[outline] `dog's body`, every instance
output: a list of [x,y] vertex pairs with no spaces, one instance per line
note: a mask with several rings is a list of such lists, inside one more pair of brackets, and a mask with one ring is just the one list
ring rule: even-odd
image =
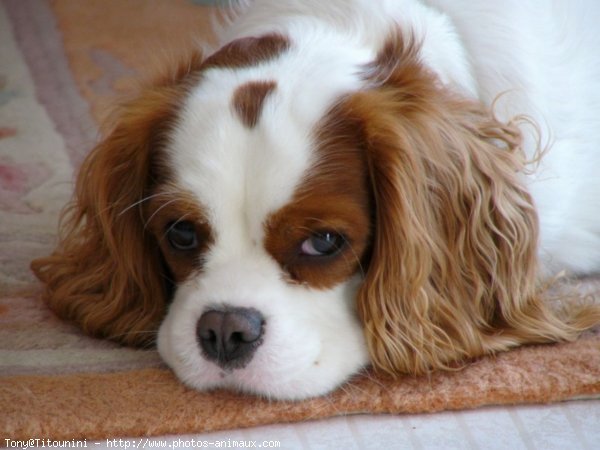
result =
[[222,33],[222,48],[207,58],[196,56],[131,102],[114,128],[84,164],[68,230],[56,254],[33,265],[49,287],[48,301],[60,314],[80,322],[87,331],[136,344],[159,326],[158,345],[161,355],[184,382],[201,389],[224,386],[281,398],[301,398],[328,392],[371,361],[384,371],[420,373],[523,343],[571,339],[600,320],[598,307],[572,308],[565,318],[557,318],[535,294],[539,273],[550,276],[562,270],[581,275],[600,270],[600,96],[600,8],[596,2],[493,2],[389,0],[315,1],[257,1],[244,9]]

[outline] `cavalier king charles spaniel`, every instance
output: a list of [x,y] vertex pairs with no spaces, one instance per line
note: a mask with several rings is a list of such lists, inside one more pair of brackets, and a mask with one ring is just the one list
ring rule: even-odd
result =
[[33,269],[46,286],[45,300],[60,316],[78,323],[85,332],[130,345],[157,345],[160,355],[185,384],[201,390],[225,387],[278,399],[301,399],[327,393],[370,364],[378,373],[415,375],[457,367],[470,359],[525,344],[571,340],[600,322],[600,307],[578,301],[553,310],[540,291],[561,270],[577,276],[600,270],[600,5],[597,1],[339,0],[259,0],[243,5],[220,35],[221,48],[210,53],[195,51],[125,103],[105,135],[80,168],[74,198],[62,221],[62,237],[53,255],[33,261]]

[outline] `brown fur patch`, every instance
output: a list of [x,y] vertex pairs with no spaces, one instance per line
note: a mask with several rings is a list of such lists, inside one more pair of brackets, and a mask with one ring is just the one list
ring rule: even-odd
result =
[[203,65],[203,69],[216,68],[237,68],[253,66],[266,61],[273,59],[287,50],[290,46],[290,42],[285,36],[273,33],[258,37],[248,37],[237,39],[227,44],[206,59]]
[[247,83],[237,88],[232,99],[232,104],[234,109],[244,125],[252,129],[257,123],[261,114],[263,104],[266,98],[276,87],[275,81],[257,81]]
[[[266,224],[265,247],[290,277],[293,281],[306,284],[314,288],[323,289],[332,288],[362,270],[367,258],[370,238],[371,196],[369,189],[368,172],[363,149],[360,145],[355,124],[340,117],[340,110],[334,108],[322,122],[316,132],[317,162],[296,192],[292,201],[269,218]],[[303,241],[316,232],[331,231],[345,236],[346,245],[340,252],[331,256],[313,257],[300,254],[300,247]]]

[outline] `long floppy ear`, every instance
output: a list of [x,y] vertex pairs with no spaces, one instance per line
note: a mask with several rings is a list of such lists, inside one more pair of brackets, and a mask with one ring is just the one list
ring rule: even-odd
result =
[[520,148],[521,134],[516,125],[500,123],[480,105],[453,96],[419,62],[416,45],[396,39],[390,41],[370,71],[374,88],[346,98],[344,108],[363,129],[375,204],[375,234],[370,264],[358,298],[358,308],[374,366],[390,374],[405,372],[419,374],[435,369],[452,367],[454,362],[524,343],[573,339],[582,330],[600,321],[599,309],[576,310],[571,317],[559,318],[545,305],[537,293],[536,273],[537,217],[530,197],[521,180],[525,160]]
[[61,219],[61,237],[58,247],[50,256],[34,260],[31,266],[37,277],[46,284],[45,301],[60,316],[78,323],[87,333],[135,345],[148,345],[154,341],[156,331],[165,312],[169,287],[157,243],[145,228],[141,205],[153,183],[159,182],[165,168],[161,166],[161,150],[166,133],[172,125],[175,110],[185,89],[184,80],[200,66],[201,56],[195,53],[185,64],[174,67],[171,72],[142,91],[137,98],[122,106],[111,129],[84,161],[78,175],[73,200],[65,210]]

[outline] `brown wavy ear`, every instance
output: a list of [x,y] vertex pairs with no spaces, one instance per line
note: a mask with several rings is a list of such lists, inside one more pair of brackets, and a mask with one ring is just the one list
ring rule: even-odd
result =
[[391,40],[369,72],[374,88],[347,98],[342,107],[363,130],[375,205],[375,234],[370,265],[358,297],[358,307],[374,366],[391,374],[406,372],[418,374],[434,369],[451,367],[453,362],[508,348],[523,343],[573,339],[582,330],[600,321],[599,309],[590,307],[571,311],[569,316],[561,319],[546,306],[537,293],[536,270],[537,217],[530,197],[519,178],[524,166],[519,129],[512,123],[502,124],[480,105],[453,96],[419,62],[416,45]]
[[121,107],[109,132],[84,161],[78,175],[73,199],[61,217],[61,237],[58,247],[50,256],[34,260],[30,266],[38,278],[46,284],[45,301],[59,316],[74,321],[90,334],[109,338],[126,344],[141,345],[151,344],[165,311],[169,288],[157,243],[145,228],[142,210],[143,201],[154,184],[162,182],[168,174],[161,160],[161,150],[165,136],[172,124],[176,110],[186,89],[185,81],[201,64],[201,55],[195,54],[184,63],[173,67],[171,72],[142,91],[138,97]]

